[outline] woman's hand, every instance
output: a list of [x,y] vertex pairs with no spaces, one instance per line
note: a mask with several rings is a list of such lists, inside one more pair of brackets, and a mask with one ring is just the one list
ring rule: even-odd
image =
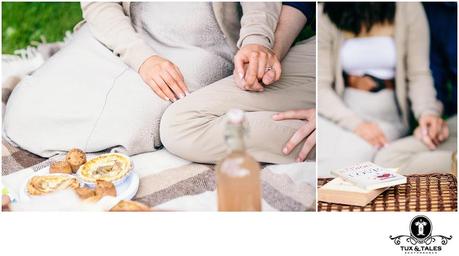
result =
[[173,102],[184,97],[189,93],[187,87],[184,82],[184,78],[179,69],[174,63],[157,55],[149,57],[139,68],[139,73],[142,78],[153,90],[158,96],[167,101],[171,100]]
[[238,87],[244,90],[255,91],[263,91],[263,84],[268,85],[280,79],[281,73],[281,64],[273,51],[263,46],[255,44],[249,44],[240,48],[234,58],[235,67],[234,76],[235,81]]
[[301,162],[305,160],[307,156],[316,144],[315,127],[316,129],[316,118],[315,107],[310,109],[305,109],[288,111],[279,113],[274,115],[273,118],[276,121],[291,119],[304,120],[304,124],[297,130],[284,147],[282,151],[286,155],[290,154],[293,149],[297,146],[304,140],[305,140],[300,152],[296,160],[296,161]]
[[358,125],[354,131],[355,133],[366,141],[370,144],[378,148],[380,148],[386,145],[387,144],[387,140],[383,132],[377,124],[369,122],[364,122],[359,125],[359,127]]
[[423,142],[429,149],[434,150],[442,142],[448,138],[449,134],[449,130],[446,122],[442,119],[436,115],[422,115],[419,121],[419,127],[414,131],[414,136]]

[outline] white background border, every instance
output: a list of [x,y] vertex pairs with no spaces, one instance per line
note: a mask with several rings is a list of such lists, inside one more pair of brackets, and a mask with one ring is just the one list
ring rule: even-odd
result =
[[[163,213],[80,213],[1,213],[0,234],[0,255],[44,255],[48,256],[57,255],[63,256],[78,255],[124,255],[129,256],[150,255],[253,255],[370,255],[406,255],[389,239],[389,235],[409,234],[409,223],[416,213],[241,213]],[[433,234],[453,235],[453,238],[438,255],[457,255],[459,240],[459,219],[457,213],[423,213],[432,220]]]
[[[149,255],[250,255],[254,256],[266,255],[406,255],[389,239],[389,235],[409,234],[408,225],[417,213],[251,213],[89,213],[85,212],[73,213],[51,213],[0,213],[0,255],[10,256],[23,255],[69,256],[74,255],[124,255],[128,256]],[[453,238],[439,255],[456,255],[459,251],[459,213],[419,213],[428,216],[433,223],[433,234],[453,235]]]

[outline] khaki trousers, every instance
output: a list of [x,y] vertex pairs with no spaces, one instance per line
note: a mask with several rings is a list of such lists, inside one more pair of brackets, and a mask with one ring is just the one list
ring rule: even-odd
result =
[[413,136],[410,136],[391,143],[388,147],[384,148],[378,152],[375,159],[375,163],[385,167],[400,168],[399,172],[406,175],[413,174],[424,174],[437,172],[450,173],[452,164],[452,153],[457,150],[457,116],[451,118],[447,121],[450,135],[449,135],[448,139],[438,146],[436,150],[431,151],[420,141]]
[[[315,52],[316,48],[315,36],[292,47],[282,62],[282,75],[279,81],[265,88],[264,92],[252,92],[244,91],[236,87],[232,76],[228,77],[196,91],[183,99],[172,104],[166,111],[161,119],[160,128],[161,141],[168,151],[188,160],[203,163],[215,163],[224,157],[227,151],[224,139],[224,132],[226,120],[225,115],[227,111],[233,108],[238,108],[246,111],[246,118],[249,131],[245,141],[247,151],[260,162],[277,163],[285,163],[294,162],[300,149],[299,145],[290,155],[284,155],[281,151],[285,144],[304,121],[296,120],[272,121],[272,115],[281,111],[306,108],[315,108],[315,83],[316,79],[315,68]],[[308,155],[308,160],[315,160],[315,150]]]

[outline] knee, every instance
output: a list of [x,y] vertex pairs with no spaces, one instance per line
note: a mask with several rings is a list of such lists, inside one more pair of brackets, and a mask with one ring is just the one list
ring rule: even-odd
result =
[[378,151],[375,156],[374,161],[374,163],[378,165],[386,168],[391,167],[391,161],[393,161],[393,151],[389,146]]
[[30,96],[28,90],[24,90],[27,80],[24,80],[16,86],[14,90],[8,98],[7,103],[5,107],[4,118],[4,130],[7,136],[14,136],[14,131],[15,133],[17,127],[21,127],[28,126],[28,122],[30,122],[33,112],[26,103],[25,98],[30,100]]
[[407,145],[406,140],[400,140],[402,141],[397,141],[379,150],[376,154],[374,160],[376,164],[386,168],[399,168],[407,163],[413,155],[414,155],[408,144],[408,148],[405,146]]
[[187,160],[196,161],[195,154],[191,154],[191,152],[196,151],[197,148],[191,140],[195,129],[199,129],[199,127],[190,127],[189,121],[194,118],[193,110],[186,106],[188,105],[181,100],[169,106],[164,113],[160,122],[160,137],[162,145],[171,153]]

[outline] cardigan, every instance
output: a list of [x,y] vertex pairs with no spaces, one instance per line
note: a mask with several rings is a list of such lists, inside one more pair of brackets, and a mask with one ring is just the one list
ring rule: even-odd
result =
[[[146,59],[153,55],[156,55],[155,51],[145,42],[133,27],[130,17],[130,2],[82,2],[81,5],[84,20],[78,24],[75,29],[78,29],[84,22],[88,24],[93,35],[108,48],[121,58],[124,62],[137,71]],[[215,17],[228,43],[234,52],[239,48],[248,44],[259,44],[271,49],[274,43],[274,35],[281,9],[281,3],[271,2],[253,2],[241,3],[242,11],[242,15],[240,15],[239,6],[238,2],[213,2],[212,6]]]
[[[420,3],[397,2],[394,24],[394,38],[397,54],[396,60],[395,89],[396,100],[405,126],[409,128],[409,118],[412,112],[417,119],[424,114],[442,115],[442,104],[437,100],[429,66],[429,32],[425,13]],[[319,6],[318,45],[318,113],[342,127],[352,131],[364,120],[346,106],[342,100],[345,86],[342,74],[342,69],[339,59],[340,47],[344,39],[344,32],[339,30],[322,11],[322,6]]]

